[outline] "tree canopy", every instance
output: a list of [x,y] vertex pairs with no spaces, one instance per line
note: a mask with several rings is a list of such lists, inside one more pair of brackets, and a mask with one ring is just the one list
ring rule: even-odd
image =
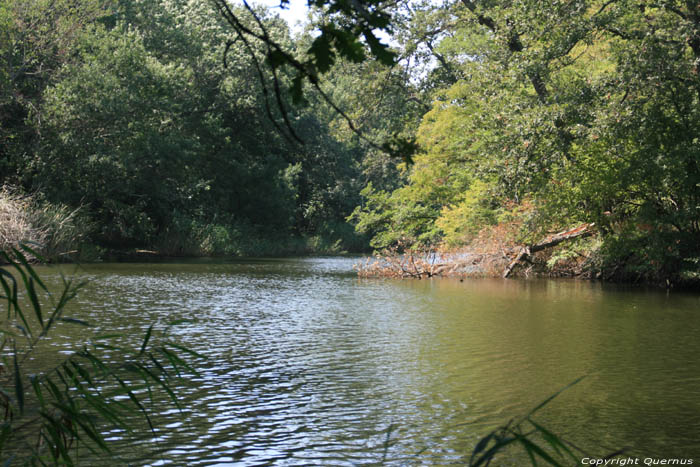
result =
[[696,277],[700,231],[699,118],[700,11],[692,1],[570,0],[547,4],[537,1],[309,0],[310,18],[303,31],[293,33],[277,15],[256,4],[198,0],[83,0],[76,2],[11,0],[0,6],[0,121],[2,182],[43,194],[45,201],[83,208],[91,221],[93,242],[106,247],[154,248],[172,253],[251,253],[296,237],[323,250],[410,245],[464,246],[504,224],[512,242],[521,243],[583,222],[596,224],[599,235],[571,246],[572,253],[587,257],[592,269],[625,271],[629,278]]

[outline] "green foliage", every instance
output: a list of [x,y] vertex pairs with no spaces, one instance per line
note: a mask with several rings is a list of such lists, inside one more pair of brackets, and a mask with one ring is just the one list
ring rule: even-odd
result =
[[494,208],[489,195],[489,184],[476,179],[463,194],[456,199],[457,204],[443,207],[440,217],[436,221],[436,226],[443,232],[445,243],[449,246],[455,246],[467,244],[472,239],[486,226],[496,225],[498,217],[498,207]]
[[[595,222],[608,245],[596,250],[605,268],[621,267],[618,240],[638,245],[633,263],[653,265],[646,271],[637,271],[648,280],[672,279],[687,267],[682,258],[698,257],[694,246],[677,253],[676,245],[697,245],[700,234],[700,172],[698,146],[700,84],[697,65],[700,55],[697,14],[686,4],[639,5],[634,2],[568,2],[552,6],[537,2],[499,2],[457,2],[453,8],[439,13],[423,8],[410,21],[403,38],[411,53],[418,54],[421,46],[430,51],[438,70],[427,79],[450,76],[450,80],[433,82],[433,108],[423,117],[417,138],[422,150],[403,187],[377,198],[376,207],[354,217],[364,232],[369,224],[376,225],[375,245],[404,236],[417,239],[441,230],[439,238],[453,246],[468,242],[480,228],[489,227],[509,204],[532,200],[536,208],[528,225],[532,236],[542,236],[576,223]],[[416,212],[428,205],[435,220],[421,225],[401,223],[408,193],[421,194]],[[381,227],[373,220],[387,220]]]
[[[0,7],[0,180],[43,194],[50,203],[82,211],[97,226],[91,240],[103,248],[144,248],[224,254],[248,251],[249,237],[319,238],[329,246],[341,239],[341,250],[355,249],[369,236],[377,248],[397,243],[462,245],[527,202],[534,206],[523,226],[534,239],[577,223],[594,222],[605,239],[623,238],[650,224],[640,235],[657,245],[700,244],[700,169],[698,162],[700,28],[693,10],[685,4],[640,5],[634,2],[567,2],[553,6],[534,1],[454,2],[441,8],[424,1],[409,5],[372,1],[321,0],[310,2],[313,17],[305,32],[293,38],[284,22],[261,8],[216,1],[220,15],[205,0],[80,1],[76,9],[71,2],[34,0],[28,4],[13,0]],[[686,265],[671,255],[661,255],[666,277]],[[392,49],[378,40],[378,31],[395,32]],[[348,216],[361,234],[342,233]],[[385,152],[416,162],[405,166]],[[678,254],[699,257],[692,247]],[[598,249],[605,256],[619,248]],[[614,255],[598,264],[614,264]]]
[[[88,224],[96,226],[89,239],[99,248],[120,249],[142,248],[192,254],[256,254],[251,245],[274,230],[276,243],[286,237],[316,237],[331,245],[340,240],[343,249],[365,250],[367,240],[341,225],[359,202],[363,176],[394,184],[395,165],[373,148],[372,157],[377,163],[363,164],[368,144],[340,130],[336,113],[318,96],[307,100],[308,107],[291,109],[287,114],[306,144],[292,145],[278,130],[284,116],[267,105],[269,88],[264,83],[272,76],[257,67],[266,52],[264,45],[230,42],[230,30],[205,1],[143,0],[109,4],[85,0],[84,14],[56,7],[51,21],[77,26],[60,43],[66,53],[56,56],[54,68],[40,68],[45,79],[37,81],[35,72],[25,76],[33,82],[31,94],[19,89],[25,82],[18,78],[4,85],[0,109],[0,130],[8,143],[0,151],[10,151],[1,159],[7,170],[0,171],[0,181],[13,181],[26,191],[42,193],[51,204],[80,208]],[[22,47],[42,57],[50,52],[38,46],[52,33],[11,28],[4,37],[2,59],[8,61],[9,77],[26,68],[18,61]],[[401,123],[388,127],[387,108],[398,123],[402,109],[393,110],[391,101],[378,102],[364,128],[382,135],[395,134],[397,143],[406,140]],[[351,68],[333,71],[340,100],[353,106],[356,71],[343,53],[335,62]],[[287,26],[278,19],[261,13],[260,19],[269,37],[285,48],[294,48]],[[1,20],[19,26],[42,11],[38,2],[33,13],[12,2],[2,10]],[[395,76],[391,96],[395,100],[409,92]],[[275,77],[282,90],[295,79],[292,73],[280,73]],[[357,64],[368,78],[376,71]],[[297,41],[308,45],[315,39],[306,35]],[[347,34],[337,33],[335,41],[349,41]],[[257,28],[256,21],[248,15],[246,25]],[[373,99],[384,99],[377,85]]]
[[84,284],[64,278],[62,289],[52,293],[29,263],[29,258],[39,256],[33,249],[22,246],[0,254],[7,265],[0,268],[0,284],[3,294],[0,298],[6,305],[6,316],[0,325],[0,347],[3,351],[0,366],[0,406],[4,415],[0,427],[0,458],[7,465],[13,463],[67,465],[76,465],[79,449],[110,454],[111,450],[103,435],[108,429],[119,428],[128,433],[134,430],[133,413],[139,413],[155,434],[146,402],[140,393],[147,390],[151,404],[156,393],[166,395],[175,406],[179,407],[177,397],[170,385],[171,376],[184,371],[196,374],[195,370],[177,354],[190,351],[167,339],[166,330],[159,339],[153,325],[149,327],[138,350],[122,347],[115,340],[115,336],[95,336],[70,355],[49,364],[49,368],[38,367],[32,356],[49,340],[49,334],[61,326],[90,326],[86,322],[65,315],[68,305]]
[[408,186],[390,193],[382,190],[376,192],[371,183],[361,193],[366,200],[362,205],[357,207],[348,219],[356,223],[356,228],[359,232],[373,236],[370,244],[375,248],[385,248],[400,243],[404,246],[413,246],[430,245],[437,241],[439,234],[433,224],[439,213],[437,204],[428,204],[422,197],[423,193],[413,190]]
[[[242,42],[254,61],[264,93],[266,110],[271,114],[271,108],[268,96],[274,93],[274,103],[284,122],[276,127],[282,132],[286,130],[291,139],[303,144],[305,140],[299,135],[291,121],[292,114],[285,103],[284,94],[289,95],[293,103],[298,104],[305,102],[306,85],[339,115],[343,118],[352,132],[371,147],[409,162],[416,147],[413,140],[397,134],[382,142],[374,141],[358,129],[354,121],[330,96],[321,84],[321,76],[328,73],[339,60],[355,63],[364,62],[367,56],[386,66],[394,65],[397,53],[379,39],[378,32],[392,32],[393,27],[391,19],[394,5],[378,0],[371,0],[362,2],[343,0],[310,0],[308,4],[316,15],[311,25],[314,37],[304,41],[303,53],[298,53],[272,35],[270,25],[265,23],[265,16],[244,1],[245,8],[234,9],[224,0],[214,0],[215,5],[236,36],[236,40],[227,42],[227,49],[238,41]],[[269,90],[261,63],[268,65],[271,82]],[[261,46],[264,50],[264,60],[258,60],[255,46]],[[281,1],[280,6],[285,7],[289,2]],[[288,84],[285,80],[285,76],[291,77]]]
[[31,123],[32,118],[41,114],[42,93],[46,86],[55,80],[62,67],[75,59],[74,51],[76,44],[91,25],[101,21],[109,12],[109,2],[101,0],[5,0],[0,8],[0,182],[16,185],[26,182],[27,156],[34,151],[41,136],[36,126]]

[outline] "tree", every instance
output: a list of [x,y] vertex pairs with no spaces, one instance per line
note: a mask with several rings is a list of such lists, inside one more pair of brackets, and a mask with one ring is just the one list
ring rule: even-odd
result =
[[[353,63],[360,63],[370,56],[385,65],[393,65],[396,54],[386,44],[381,42],[376,31],[391,32],[393,26],[391,20],[391,9],[396,3],[383,0],[372,0],[361,2],[350,0],[309,0],[309,5],[322,15],[315,24],[319,32],[303,54],[296,54],[273,38],[257,12],[244,0],[245,10],[235,10],[224,0],[214,0],[214,4],[236,34],[236,39],[226,44],[231,45],[240,40],[254,58],[254,43],[261,43],[265,48],[265,63],[271,71],[271,91],[267,91],[260,61],[255,60],[266,96],[274,93],[274,101],[284,120],[284,125],[290,136],[299,142],[304,142],[296,133],[290,121],[280,75],[289,69],[293,75],[291,82],[286,88],[294,103],[302,103],[304,96],[304,87],[307,82],[328,105],[344,118],[350,130],[372,147],[408,161],[415,150],[415,145],[412,140],[396,135],[382,143],[372,141],[359,131],[352,119],[345,113],[320,85],[320,78],[330,70],[337,60],[341,58]],[[281,0],[280,7],[289,5],[289,0]],[[249,17],[255,22],[248,26]]]
[[0,182],[21,183],[25,175],[23,157],[34,149],[39,137],[34,121],[41,118],[40,107],[43,90],[56,78],[61,67],[74,61],[73,49],[90,25],[106,20],[110,14],[108,1],[98,0],[59,0],[55,1],[41,0],[6,0],[0,6],[0,140]]
[[[638,248],[636,268],[647,262],[647,272],[664,264],[662,275],[694,266],[682,258],[696,257],[695,252],[677,245],[697,244],[698,197],[697,110],[700,81],[697,74],[697,8],[686,2],[566,2],[553,6],[535,2],[472,2],[467,0],[453,3],[448,12],[447,30],[432,47],[440,57],[434,66],[460,77],[455,83],[435,88],[433,109],[424,116],[418,135],[421,148],[407,186],[394,193],[426,190],[418,173],[433,171],[431,194],[456,181],[461,185],[443,199],[425,193],[422,200],[439,199],[432,213],[442,212],[433,223],[425,223],[422,231],[428,233],[437,225],[454,232],[465,229],[458,224],[478,217],[478,209],[496,209],[514,201],[532,200],[536,207],[536,222],[527,226],[527,232],[545,232],[577,222],[596,222],[611,245],[619,239],[635,240],[620,253],[623,257]],[[480,202],[462,205],[474,182],[490,185]],[[482,219],[485,226],[494,219],[490,215]],[[639,232],[636,226],[650,226]]]

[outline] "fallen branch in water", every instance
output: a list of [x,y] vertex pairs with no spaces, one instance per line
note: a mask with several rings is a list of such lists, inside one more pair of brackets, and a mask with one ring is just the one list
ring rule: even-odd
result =
[[441,269],[444,265],[436,262],[440,255],[431,248],[419,251],[414,250],[410,250],[403,253],[398,253],[398,246],[376,254],[374,261],[369,258],[362,264],[357,264],[353,267],[357,270],[360,277],[382,277],[405,278],[413,278],[432,277],[441,273]]
[[369,258],[363,263],[354,266],[360,277],[416,278],[417,279],[437,277],[498,276],[500,271],[508,264],[509,257],[499,253],[495,254],[470,251],[441,251],[433,249],[421,250],[414,250],[398,253],[395,248],[376,254],[373,259]]
[[437,277],[509,277],[517,265],[523,262],[532,263],[535,253],[554,247],[565,241],[588,236],[593,234],[594,223],[588,223],[549,236],[535,244],[520,246],[505,241],[497,235],[473,243],[469,246],[459,250],[444,250],[433,248],[427,248],[422,250],[408,249],[401,252],[399,246],[377,253],[373,259],[369,258],[363,263],[354,266],[360,277],[414,278],[419,279]]
[[527,261],[535,253],[555,246],[565,241],[591,235],[593,232],[594,223],[585,223],[573,229],[570,229],[550,236],[534,245],[523,246],[515,257],[504,270],[502,277],[507,278],[516,266],[522,261]]

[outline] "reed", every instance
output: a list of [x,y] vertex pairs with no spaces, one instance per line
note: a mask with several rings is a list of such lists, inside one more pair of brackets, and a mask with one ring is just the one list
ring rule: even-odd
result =
[[45,257],[55,261],[71,253],[76,253],[80,246],[87,238],[92,228],[92,224],[80,208],[72,209],[65,205],[51,203],[41,200],[38,195],[29,195],[21,193],[17,188],[6,185],[0,188],[0,250],[7,251],[21,242],[35,245],[37,250]]
[[89,327],[90,323],[68,316],[68,305],[85,283],[62,277],[62,287],[57,293],[50,291],[29,262],[30,257],[42,259],[40,253],[24,245],[0,253],[7,265],[0,268],[1,301],[5,303],[6,313],[0,320],[0,460],[4,464],[75,465],[77,453],[85,449],[97,454],[113,452],[102,434],[114,427],[130,433],[134,427],[134,413],[139,413],[155,436],[149,407],[164,394],[174,406],[181,408],[171,383],[176,374],[198,374],[181,355],[185,353],[201,356],[168,339],[167,332],[170,326],[182,323],[174,322],[157,332],[153,325],[149,327],[139,347],[135,348],[119,345],[119,335],[94,335],[79,346],[75,352],[52,365],[37,372],[32,361],[38,349],[49,340],[50,333],[63,325]]

